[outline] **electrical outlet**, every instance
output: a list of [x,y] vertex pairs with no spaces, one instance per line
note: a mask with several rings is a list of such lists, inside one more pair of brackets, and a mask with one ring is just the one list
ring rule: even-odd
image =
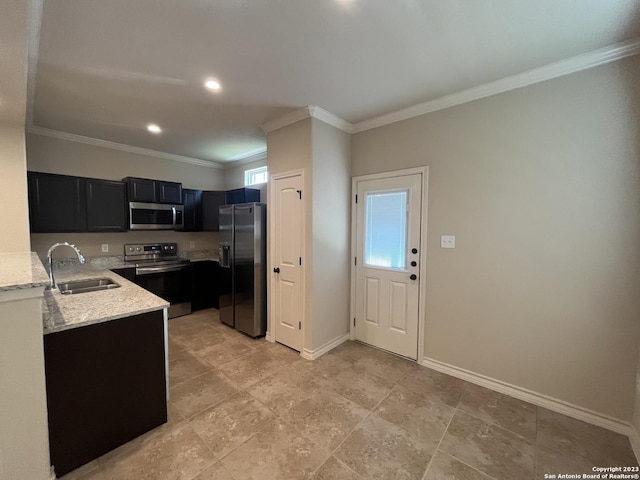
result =
[[109,245],[107,244],[102,244],[101,247],[102,252],[105,253],[109,252]]
[[452,249],[455,248],[455,235],[441,235],[441,248],[448,248]]
[[189,243],[189,247],[190,249],[194,249],[195,247],[195,241],[190,241]]

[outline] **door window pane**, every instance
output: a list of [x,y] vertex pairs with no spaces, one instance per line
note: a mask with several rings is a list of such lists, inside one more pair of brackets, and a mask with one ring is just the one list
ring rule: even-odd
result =
[[407,221],[407,191],[398,191],[394,192],[366,194],[365,213],[365,264],[373,266],[400,268],[405,268],[406,237]]

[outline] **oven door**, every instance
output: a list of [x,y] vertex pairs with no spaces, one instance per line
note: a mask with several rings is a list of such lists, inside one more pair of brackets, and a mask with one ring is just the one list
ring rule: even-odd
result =
[[146,266],[136,268],[135,283],[143,288],[164,299],[170,303],[168,318],[191,314],[191,270],[190,265],[166,265],[164,266]]
[[168,205],[138,202],[129,202],[129,230],[169,230],[182,229],[184,225],[183,215],[184,209],[184,205]]

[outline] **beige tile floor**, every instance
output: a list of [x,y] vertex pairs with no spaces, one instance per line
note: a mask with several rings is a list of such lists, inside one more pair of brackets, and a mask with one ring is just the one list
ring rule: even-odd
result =
[[212,309],[170,320],[170,387],[169,422],[65,476],[64,480],[135,480],[156,479],[179,480],[310,479],[361,480],[365,479],[472,480],[507,480],[543,479],[545,473],[591,473],[592,466],[618,466],[637,465],[626,437],[497,393],[354,342],[347,342],[314,362],[305,360],[287,347],[249,338],[219,323],[217,311]]

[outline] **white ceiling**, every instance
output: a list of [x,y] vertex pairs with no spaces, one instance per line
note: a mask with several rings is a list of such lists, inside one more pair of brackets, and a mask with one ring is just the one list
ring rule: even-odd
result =
[[[305,105],[317,105],[352,124],[640,36],[640,0],[243,0],[44,0],[35,83],[34,126],[213,162],[228,162],[265,149],[267,143],[259,125]],[[202,88],[202,82],[212,76],[222,81],[222,91],[214,94]],[[162,135],[150,135],[144,127],[152,121],[164,128]]]

